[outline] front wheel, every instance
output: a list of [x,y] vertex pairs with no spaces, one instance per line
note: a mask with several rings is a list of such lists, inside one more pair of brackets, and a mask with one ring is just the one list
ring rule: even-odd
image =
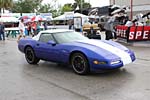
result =
[[37,58],[35,54],[33,49],[31,47],[27,47],[25,50],[25,57],[28,63],[31,64],[37,64],[40,60],[41,59]]
[[87,74],[90,72],[89,62],[88,61],[86,57],[81,53],[74,53],[71,58],[71,65],[75,73],[82,75]]

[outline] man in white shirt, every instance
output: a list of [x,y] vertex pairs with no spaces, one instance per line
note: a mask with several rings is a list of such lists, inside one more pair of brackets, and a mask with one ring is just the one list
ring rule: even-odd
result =
[[18,38],[18,42],[19,41],[21,37],[25,37],[25,27],[23,22],[25,21],[22,19],[21,20],[19,23],[19,27],[18,25],[20,33]]

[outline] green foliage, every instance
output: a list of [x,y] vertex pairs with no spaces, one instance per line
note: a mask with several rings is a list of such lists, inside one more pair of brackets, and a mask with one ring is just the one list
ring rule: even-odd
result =
[[61,9],[60,11],[61,7],[58,5],[57,9],[56,6],[56,4],[57,0],[51,0],[51,1],[50,3],[42,4],[42,0],[19,0],[14,3],[14,8],[13,6],[12,12],[17,13],[52,13],[53,17],[59,16],[61,13]]
[[90,8],[91,6],[91,4],[86,2],[84,1],[86,0],[75,0],[76,5],[80,8],[78,9]]
[[37,11],[40,13],[48,13],[52,11],[53,9],[53,7],[49,4],[42,4],[44,5],[40,4],[39,7],[39,9]]
[[[56,4],[57,0],[51,0],[51,2],[44,4],[42,4],[42,1],[44,0],[16,0],[13,5],[12,12],[17,13],[36,13],[34,12],[39,13],[52,13],[53,15],[53,17],[59,16],[59,15],[64,13],[65,12],[74,11],[78,5],[78,7],[83,9],[85,8],[89,8],[91,7],[90,3],[85,2],[85,0],[75,0],[75,3],[71,4],[73,3],[68,3],[66,4],[62,7],[59,5],[56,6]],[[1,2],[4,1],[2,2],[6,1],[4,2],[8,1],[6,2],[10,1],[14,1],[12,0],[0,0],[0,8],[3,6],[1,6],[2,4]],[[5,8],[11,7],[11,5],[5,5]]]
[[69,12],[73,10],[73,4],[69,3],[65,4],[62,8],[61,11],[62,15],[64,12]]
[[73,11],[78,7],[80,8],[78,9],[90,8],[91,6],[91,4],[86,2],[84,1],[86,0],[73,0],[76,2],[72,4],[72,3],[65,4],[62,8],[62,15],[64,12]]
[[1,9],[11,9],[13,6],[13,0],[0,0],[0,12],[1,14]]
[[91,8],[91,4],[86,2],[83,4],[83,8]]
[[14,6],[12,10],[12,12],[21,13],[31,13],[36,12],[36,11],[41,3],[43,1],[41,0],[19,0],[15,2],[14,1]]
[[0,8],[3,8],[8,9],[12,7],[13,5],[13,0],[0,0]]

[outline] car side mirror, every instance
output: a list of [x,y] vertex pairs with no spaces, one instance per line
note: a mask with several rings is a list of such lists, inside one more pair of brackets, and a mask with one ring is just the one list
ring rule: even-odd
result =
[[56,42],[52,40],[48,41],[47,44],[49,44],[53,46],[57,45],[56,44]]

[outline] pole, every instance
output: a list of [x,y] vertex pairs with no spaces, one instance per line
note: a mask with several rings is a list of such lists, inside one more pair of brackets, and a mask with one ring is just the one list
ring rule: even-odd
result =
[[115,0],[113,0],[113,4],[115,5]]
[[131,11],[130,18],[132,21],[133,13],[133,0],[130,0],[130,4],[131,2],[130,6],[131,8],[130,7]]
[[82,14],[82,0],[80,0],[80,11]]

